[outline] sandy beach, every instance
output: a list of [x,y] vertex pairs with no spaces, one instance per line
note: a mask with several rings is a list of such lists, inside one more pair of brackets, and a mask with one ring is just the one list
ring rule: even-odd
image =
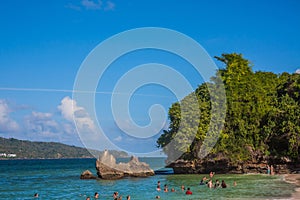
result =
[[300,198],[300,174],[288,174],[284,175],[284,177],[285,181],[296,185],[298,187],[294,190],[296,191],[292,194],[292,198],[290,199],[295,200],[299,200]]

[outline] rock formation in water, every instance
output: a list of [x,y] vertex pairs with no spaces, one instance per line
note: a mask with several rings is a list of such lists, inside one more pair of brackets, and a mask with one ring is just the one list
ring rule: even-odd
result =
[[109,179],[107,180],[115,179],[119,179],[125,177],[145,177],[152,176],[154,175],[154,171],[150,168],[148,164],[139,161],[137,157],[132,156],[129,162],[127,163],[116,163],[116,159],[107,151],[105,151],[102,156],[99,157],[96,162],[96,168],[98,177],[102,179]]
[[81,173],[80,179],[96,179],[97,177],[92,174],[89,170],[85,170],[86,171],[82,172],[82,175]]

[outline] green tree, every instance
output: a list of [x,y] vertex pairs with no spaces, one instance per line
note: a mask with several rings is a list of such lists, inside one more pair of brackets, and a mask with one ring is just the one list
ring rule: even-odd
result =
[[[215,59],[224,63],[225,67],[217,71],[214,77],[212,77],[210,82],[202,83],[195,91],[195,93],[189,95],[179,102],[174,103],[169,110],[169,114],[170,124],[169,129],[165,131],[157,141],[158,147],[162,147],[170,159],[176,159],[178,155],[185,159],[201,159],[208,153],[205,148],[215,144],[215,138],[219,138],[217,143],[210,153],[210,156],[221,154],[226,156],[231,162],[236,163],[251,160],[253,152],[258,152],[263,155],[272,157],[279,156],[284,156],[292,159],[295,161],[299,158],[300,132],[300,74],[293,74],[283,73],[279,76],[271,72],[253,72],[251,63],[240,54],[233,53],[231,54],[223,54]],[[224,84],[226,96],[226,113],[217,112],[224,109],[224,95],[220,95],[222,92],[221,86]],[[197,102],[193,97],[195,94]]]
[[265,142],[268,144],[270,153],[275,156],[284,156],[289,157],[294,160],[299,160],[300,130],[300,100],[299,96],[300,92],[300,75],[296,74],[291,75],[284,73],[280,78],[280,83],[277,87],[277,98],[274,105],[273,110],[267,114],[264,118],[265,122],[262,129],[266,135]]

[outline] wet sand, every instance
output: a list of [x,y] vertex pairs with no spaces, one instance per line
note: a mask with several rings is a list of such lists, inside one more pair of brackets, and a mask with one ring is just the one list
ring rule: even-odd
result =
[[295,191],[292,195],[292,198],[290,199],[295,200],[299,200],[300,198],[300,174],[288,174],[284,175],[284,177],[285,181],[293,184],[297,186],[295,189]]

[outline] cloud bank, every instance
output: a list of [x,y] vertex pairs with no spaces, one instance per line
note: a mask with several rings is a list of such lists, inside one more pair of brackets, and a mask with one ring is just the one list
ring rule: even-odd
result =
[[48,140],[48,138],[53,139],[51,138],[56,138],[61,134],[63,134],[63,130],[61,130],[60,124],[56,121],[53,118],[53,114],[49,113],[45,113],[33,111],[30,115],[25,116],[24,122],[26,131],[30,136],[32,138],[37,140],[44,139]]
[[[34,141],[55,141],[78,146],[82,146],[82,141],[77,132],[85,133],[87,138],[97,135],[96,129],[93,121],[85,109],[77,105],[76,101],[67,96],[63,98],[58,106],[56,111],[52,112],[41,112],[34,110],[30,106],[24,107],[23,105],[21,109],[14,110],[9,102],[3,99],[0,99],[0,130],[1,136],[7,138],[14,137],[18,139],[28,139]],[[12,111],[16,113],[17,119],[13,119],[11,116]],[[23,112],[17,112],[21,110]],[[13,107],[18,107],[17,105]]]
[[14,111],[9,107],[8,102],[2,99],[0,99],[0,133],[6,133],[15,132],[19,130],[19,126],[16,121],[15,121],[10,117],[10,113]]
[[78,129],[81,130],[87,130],[91,132],[95,132],[95,127],[94,122],[89,116],[89,115],[83,107],[78,106],[76,101],[75,101],[69,97],[64,97],[61,102],[61,103],[58,107],[58,109],[61,113],[64,118],[65,119],[70,122],[75,122]]

